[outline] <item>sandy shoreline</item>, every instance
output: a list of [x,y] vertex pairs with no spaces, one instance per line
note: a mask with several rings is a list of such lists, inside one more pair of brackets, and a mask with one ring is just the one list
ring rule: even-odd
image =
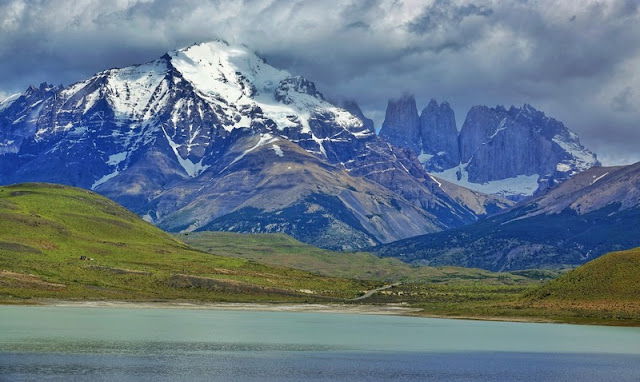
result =
[[478,316],[468,315],[453,316],[433,314],[422,309],[411,307],[405,304],[369,305],[365,304],[319,303],[214,303],[186,301],[113,301],[108,300],[92,301],[54,300],[44,299],[42,300],[18,301],[0,301],[0,306],[60,307],[79,308],[128,309],[163,309],[249,311],[274,312],[298,312],[344,314],[375,315],[402,316],[425,318],[504,322],[525,323],[560,324],[607,326],[634,327],[639,327],[640,323],[632,322],[572,322],[541,317]]
[[268,303],[209,303],[187,302],[141,302],[119,301],[74,301],[52,300],[38,300],[25,304],[10,304],[21,306],[79,307],[104,308],[149,309],[175,309],[198,310],[224,310],[247,311],[286,312],[342,313],[347,314],[388,315],[399,315],[414,316],[420,309],[404,306],[400,304],[378,305],[342,304],[322,304],[318,303],[312,304]]

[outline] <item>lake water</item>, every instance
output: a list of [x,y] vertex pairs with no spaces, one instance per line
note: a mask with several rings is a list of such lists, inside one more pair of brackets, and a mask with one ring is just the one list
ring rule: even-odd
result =
[[482,381],[581,381],[640,381],[640,329],[633,328],[493,322],[345,314],[206,310],[0,306],[0,381],[38,380],[83,381],[143,380],[156,381]]

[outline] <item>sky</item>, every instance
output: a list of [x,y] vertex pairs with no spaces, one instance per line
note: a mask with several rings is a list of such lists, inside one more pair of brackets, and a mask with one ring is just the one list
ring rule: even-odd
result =
[[171,50],[218,38],[252,48],[273,65],[307,77],[330,99],[355,99],[380,128],[388,99],[407,93],[415,94],[419,111],[432,99],[448,101],[455,110],[459,129],[472,105],[520,105],[528,103],[561,121],[580,136],[582,143],[595,152],[605,165],[626,164],[640,161],[640,1],[633,0],[322,0],[252,1],[158,0],[0,0],[0,99],[42,82],[69,85],[104,69],[148,62]]

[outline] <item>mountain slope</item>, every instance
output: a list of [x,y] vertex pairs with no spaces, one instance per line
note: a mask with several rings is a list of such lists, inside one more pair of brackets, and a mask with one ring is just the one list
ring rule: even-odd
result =
[[520,204],[508,211],[468,226],[444,232],[407,239],[375,248],[376,253],[386,256],[394,256],[406,261],[432,265],[455,265],[477,267],[492,270],[508,270],[583,264],[607,252],[640,246],[640,182],[640,163],[622,167],[595,167],[573,177],[532,200]]
[[[170,230],[218,229],[245,232],[284,232],[317,245],[346,249],[390,241],[467,224],[478,219],[475,204],[480,203],[492,209],[503,204],[499,199],[481,198],[472,200],[473,208],[446,194],[409,151],[392,146],[376,136],[367,119],[329,103],[310,80],[274,68],[244,46],[231,46],[220,40],[177,50],[147,64],[103,71],[88,79],[65,88],[49,86],[31,87],[22,95],[2,104],[0,114],[0,184],[30,181],[47,181],[92,189],[119,202],[147,220]],[[311,228],[300,226],[299,210],[310,211]],[[335,215],[335,208],[345,209],[344,214]],[[361,114],[358,107],[349,104],[354,113]],[[258,223],[249,217],[260,215]]]
[[[143,220],[110,200],[86,190],[50,184],[22,184],[0,188],[0,299],[39,297],[67,299],[85,298],[96,299],[142,299],[147,300],[170,299],[186,299],[216,301],[271,300],[308,300],[309,294],[298,290],[311,290],[318,295],[337,297],[354,297],[369,284],[341,279],[321,277],[296,270],[265,266],[244,260],[212,255],[197,251]],[[93,260],[81,260],[82,255]]]
[[571,302],[582,301],[631,301],[640,303],[640,247],[630,250],[610,253],[591,261],[547,284],[530,294],[531,298],[538,300],[555,300]]
[[454,267],[415,267],[393,258],[382,258],[366,252],[337,252],[320,249],[300,242],[284,234],[241,234],[225,232],[194,232],[176,235],[179,239],[198,249],[214,254],[243,258],[274,266],[283,266],[307,271],[326,276],[395,282],[399,281],[425,284],[440,283],[451,284],[456,286],[480,283],[484,285],[525,285],[538,282],[541,274],[549,278],[557,276],[553,273],[537,272],[532,276],[526,274],[494,273],[483,270]]
[[609,253],[597,259],[593,260],[562,276],[526,294],[522,300],[525,309],[534,309],[566,315],[570,313],[575,321],[591,321],[604,319],[612,323],[619,324],[623,322],[628,325],[637,325],[640,321],[640,259],[640,249],[636,248],[626,251]]

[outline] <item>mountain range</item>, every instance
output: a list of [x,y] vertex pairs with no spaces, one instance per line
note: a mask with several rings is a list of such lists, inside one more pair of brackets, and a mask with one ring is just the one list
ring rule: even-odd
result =
[[579,265],[596,258],[607,252],[640,247],[640,162],[630,166],[608,167],[593,167],[545,191],[539,196],[523,202],[508,210],[467,226],[435,234],[419,236],[380,246],[374,249],[379,255],[396,257],[407,262],[434,265],[456,265],[482,268],[497,271],[533,268],[569,266]]
[[113,199],[158,226],[169,231],[224,230],[243,232],[284,232],[310,244],[327,248],[352,249],[463,226],[491,213],[505,209],[513,204],[499,196],[487,195],[443,182],[429,175],[410,149],[395,146],[375,134],[373,125],[352,101],[340,107],[328,102],[312,81],[276,68],[245,47],[214,41],[176,50],[146,64],[107,70],[67,87],[42,84],[0,103],[0,184],[32,181],[58,183],[94,190]]
[[470,109],[459,133],[454,112],[447,102],[439,103],[432,99],[418,116],[415,98],[409,94],[389,101],[384,122],[379,135],[394,144],[408,149],[415,153],[426,170],[435,176],[477,191],[507,197],[518,201],[539,193],[589,168],[601,165],[596,156],[581,144],[577,135],[560,122],[527,104],[520,108],[512,106],[509,110],[502,106],[491,108],[484,106],[475,106]]
[[640,245],[635,238],[638,204],[638,167],[601,168],[597,159],[565,125],[527,104],[520,108],[473,106],[459,131],[450,104],[433,100],[419,113],[412,95],[390,100],[380,134],[355,101],[329,102],[312,81],[274,67],[247,48],[216,40],[176,50],[146,64],[107,70],[67,87],[43,84],[0,102],[0,184],[35,182],[59,183],[94,190],[114,200],[150,222],[170,232],[229,231],[248,233],[285,233],[317,247],[342,250],[370,248],[380,254],[420,264],[478,267],[496,271],[581,264],[606,252]]

